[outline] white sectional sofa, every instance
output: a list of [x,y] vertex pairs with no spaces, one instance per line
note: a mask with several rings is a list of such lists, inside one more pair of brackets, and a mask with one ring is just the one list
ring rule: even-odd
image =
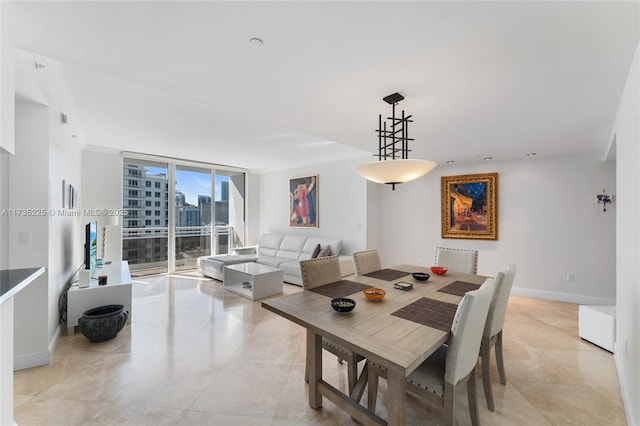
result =
[[342,247],[342,240],[317,237],[280,234],[263,234],[260,238],[255,253],[232,254],[228,255],[205,257],[199,259],[200,270],[203,275],[222,281],[223,277],[223,267],[227,265],[250,262],[254,262],[278,268],[283,270],[284,281],[293,284],[302,285],[299,262],[311,258],[318,244],[321,248],[330,247],[330,255],[339,255],[343,277],[353,274],[353,263],[351,255],[340,255]]

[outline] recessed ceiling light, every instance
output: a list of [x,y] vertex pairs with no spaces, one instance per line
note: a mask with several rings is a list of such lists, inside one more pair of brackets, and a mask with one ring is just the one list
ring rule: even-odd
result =
[[483,160],[487,160],[485,161],[491,160],[494,158],[490,156],[487,157],[484,157]]
[[446,160],[446,164],[452,164],[456,162],[452,160],[448,160],[447,162]]
[[250,39],[249,42],[252,47],[261,47],[263,44],[263,40],[259,38],[254,37]]
[[526,156],[528,157],[532,157],[537,155],[537,153],[533,152],[529,153],[527,153]]

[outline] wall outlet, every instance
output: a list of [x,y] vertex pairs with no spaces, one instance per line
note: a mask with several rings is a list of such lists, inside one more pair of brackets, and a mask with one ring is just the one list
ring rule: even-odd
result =
[[28,231],[18,232],[18,245],[24,246],[25,245],[31,245],[31,232]]
[[571,282],[575,282],[575,274],[573,273],[567,273],[566,278],[567,281]]

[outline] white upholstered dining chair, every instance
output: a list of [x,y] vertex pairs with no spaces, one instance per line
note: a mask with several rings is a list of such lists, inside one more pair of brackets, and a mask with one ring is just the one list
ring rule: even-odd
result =
[[[338,256],[325,257],[300,261],[301,274],[304,289],[307,290],[342,280],[340,264]],[[349,394],[353,392],[357,379],[357,366],[359,362],[365,359],[365,358],[337,344],[330,340],[322,337],[322,348],[337,356],[340,363],[344,359],[347,363],[347,370]],[[309,374],[309,358],[311,354],[307,353],[305,373],[305,381],[308,382]]]
[[496,362],[501,383],[506,385],[506,377],[504,368],[502,348],[502,335],[508,302],[516,272],[516,265],[511,264],[507,269],[498,273],[496,277],[496,287],[487,318],[482,340],[480,353],[482,360],[482,379],[485,396],[489,410],[494,411],[495,408],[491,385],[490,374],[490,366],[491,348],[495,347]]
[[445,267],[450,271],[472,274],[477,274],[478,252],[477,250],[460,249],[441,247],[436,247],[435,256],[435,265]]
[[[458,306],[451,328],[451,334],[448,345],[443,345],[407,377],[407,390],[427,399],[433,400],[444,408],[444,425],[456,425],[454,406],[458,390],[461,385],[467,384],[468,403],[472,424],[479,425],[479,419],[476,389],[476,368],[482,335],[495,287],[494,279],[488,279],[478,290],[467,292]],[[378,384],[378,377],[386,377],[386,370],[368,360],[368,410],[375,412]]]
[[374,272],[382,269],[380,260],[379,255],[378,249],[372,249],[353,253],[353,260],[355,272],[355,277],[362,275],[372,272]]

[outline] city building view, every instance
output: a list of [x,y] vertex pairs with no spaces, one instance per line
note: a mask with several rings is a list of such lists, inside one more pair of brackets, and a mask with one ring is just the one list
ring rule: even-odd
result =
[[[152,168],[133,162],[125,162],[123,168],[123,207],[128,211],[123,220],[123,259],[128,261],[132,270],[155,272],[166,269],[168,260],[169,212],[169,187],[167,169]],[[215,217],[214,234],[217,238],[217,253],[228,252],[229,198],[229,180],[221,180],[219,187],[219,199],[212,204],[212,195],[198,194],[196,203],[189,202],[185,190],[176,188],[173,206],[175,210],[176,268],[195,267],[198,257],[211,254],[212,232],[212,217]]]

